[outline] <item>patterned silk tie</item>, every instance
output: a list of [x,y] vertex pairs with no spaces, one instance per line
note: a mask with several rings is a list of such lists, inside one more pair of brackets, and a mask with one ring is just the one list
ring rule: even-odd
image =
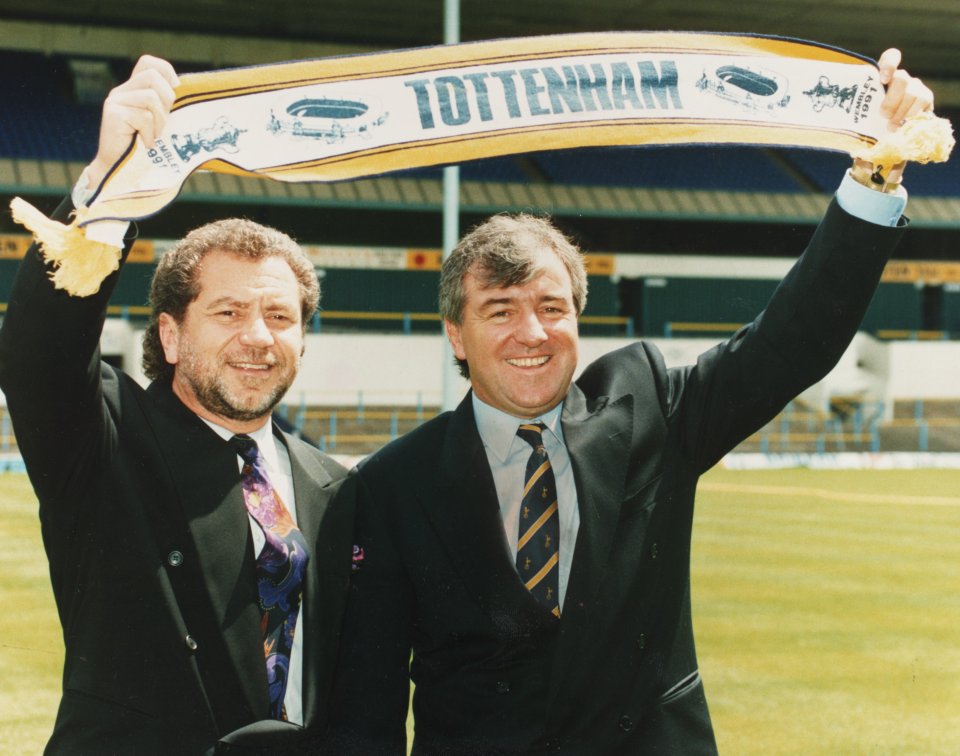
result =
[[517,569],[528,590],[558,618],[560,615],[558,582],[559,538],[559,520],[557,492],[555,478],[542,438],[543,423],[519,425],[517,434],[534,448],[527,462],[521,506],[517,555]]
[[261,625],[272,719],[286,719],[283,703],[289,674],[289,663],[309,554],[305,539],[269,481],[264,462],[256,442],[246,435],[237,435],[230,442],[244,462],[241,474],[241,483],[248,512],[262,528],[266,541],[256,561],[257,583],[262,620]]

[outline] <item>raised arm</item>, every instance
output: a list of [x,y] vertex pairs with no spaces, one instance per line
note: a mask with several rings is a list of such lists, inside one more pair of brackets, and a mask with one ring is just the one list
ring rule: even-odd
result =
[[[864,165],[851,170],[804,253],[778,287],[763,313],[729,340],[701,356],[695,368],[672,373],[669,410],[682,413],[689,453],[705,471],[738,443],[774,417],[788,401],[824,377],[836,365],[858,329],[887,262],[907,224],[901,217],[907,194],[898,184],[903,167],[877,181],[878,166]],[[895,131],[905,118],[933,108],[933,93],[919,80],[899,68],[900,52],[891,48],[880,57],[880,70],[888,90],[882,107]]]
[[[0,385],[5,395],[19,445],[40,500],[68,498],[70,487],[91,467],[92,455],[104,453],[106,415],[101,399],[103,390],[99,346],[107,304],[118,274],[111,275],[96,294],[78,298],[54,287],[50,279],[51,268],[34,244],[28,251],[17,272],[0,336]],[[115,88],[105,101],[97,156],[86,170],[87,185],[93,190],[127,147],[135,134],[152,141],[170,109],[176,75],[168,62],[145,56],[138,62],[129,80]],[[74,207],[69,198],[54,212],[53,219],[66,221]]]

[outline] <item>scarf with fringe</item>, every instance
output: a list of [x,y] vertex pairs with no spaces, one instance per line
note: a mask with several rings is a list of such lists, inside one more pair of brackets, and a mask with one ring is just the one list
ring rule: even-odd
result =
[[53,266],[54,284],[80,297],[94,293],[119,261],[119,249],[86,237],[83,229],[108,220],[128,221],[153,215],[174,200],[191,173],[202,170],[290,182],[346,180],[396,171],[534,151],[603,146],[687,144],[744,144],[795,146],[845,152],[889,167],[903,160],[946,160],[952,142],[947,121],[929,116],[892,133],[879,109],[884,93],[875,64],[855,54],[811,42],[751,35],[693,33],[611,32],[510,39],[250,67],[183,75],[165,131],[148,150],[137,137],[69,227],[51,222],[19,198],[13,201],[14,218],[32,230]]

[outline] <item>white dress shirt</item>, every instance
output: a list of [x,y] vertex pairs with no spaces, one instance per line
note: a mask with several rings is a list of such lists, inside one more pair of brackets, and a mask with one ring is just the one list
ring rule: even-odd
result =
[[[259,429],[248,434],[258,445],[271,483],[296,524],[297,516],[291,465],[288,452],[282,442],[273,435],[271,422],[267,422]],[[301,604],[292,646],[287,687],[285,692],[284,705],[288,721],[303,725],[302,681],[303,651],[302,604]],[[266,541],[262,528],[248,512],[248,521],[250,525],[255,556],[259,555]],[[204,419],[204,422],[225,440],[229,440],[235,433]],[[243,465],[243,459],[237,454],[238,473]]]

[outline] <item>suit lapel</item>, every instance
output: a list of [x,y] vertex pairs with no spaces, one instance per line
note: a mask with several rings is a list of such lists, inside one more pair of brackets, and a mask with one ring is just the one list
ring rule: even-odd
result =
[[279,434],[288,451],[293,479],[294,493],[297,504],[297,524],[309,543],[313,543],[316,539],[328,502],[328,495],[317,495],[318,491],[334,481],[314,454],[309,452],[300,445],[290,444],[284,434]]
[[609,404],[605,398],[593,413],[588,408],[582,391],[574,383],[566,399],[562,416],[562,427],[575,478],[580,514],[580,527],[576,543],[567,596],[573,596],[575,602],[585,603],[596,594],[615,533],[623,497],[632,428],[632,396],[626,395]]
[[218,627],[222,635],[246,703],[255,716],[261,716],[268,708],[265,666],[263,662],[259,612],[257,608],[253,550],[246,510],[240,485],[236,454],[230,446],[184,406],[170,391],[154,385],[151,390],[161,408],[155,424],[160,447],[165,455],[177,489],[182,510],[200,567],[199,571]]
[[[475,421],[469,392],[451,417],[444,442],[435,488],[424,488],[419,493],[420,502],[431,522],[448,556],[467,587],[469,595],[475,598],[497,627],[511,633],[549,621],[549,615],[524,587],[514,567],[504,529],[492,474]],[[425,476],[425,486],[431,486],[431,476]]]
[[597,617],[593,605],[604,578],[620,515],[632,432],[632,396],[625,395],[610,403],[603,396],[590,407],[579,387],[573,384],[566,398],[561,420],[566,444],[572,465],[577,491],[580,523],[562,615],[560,637],[555,659],[553,693],[556,694],[558,677],[577,655],[589,624]]

